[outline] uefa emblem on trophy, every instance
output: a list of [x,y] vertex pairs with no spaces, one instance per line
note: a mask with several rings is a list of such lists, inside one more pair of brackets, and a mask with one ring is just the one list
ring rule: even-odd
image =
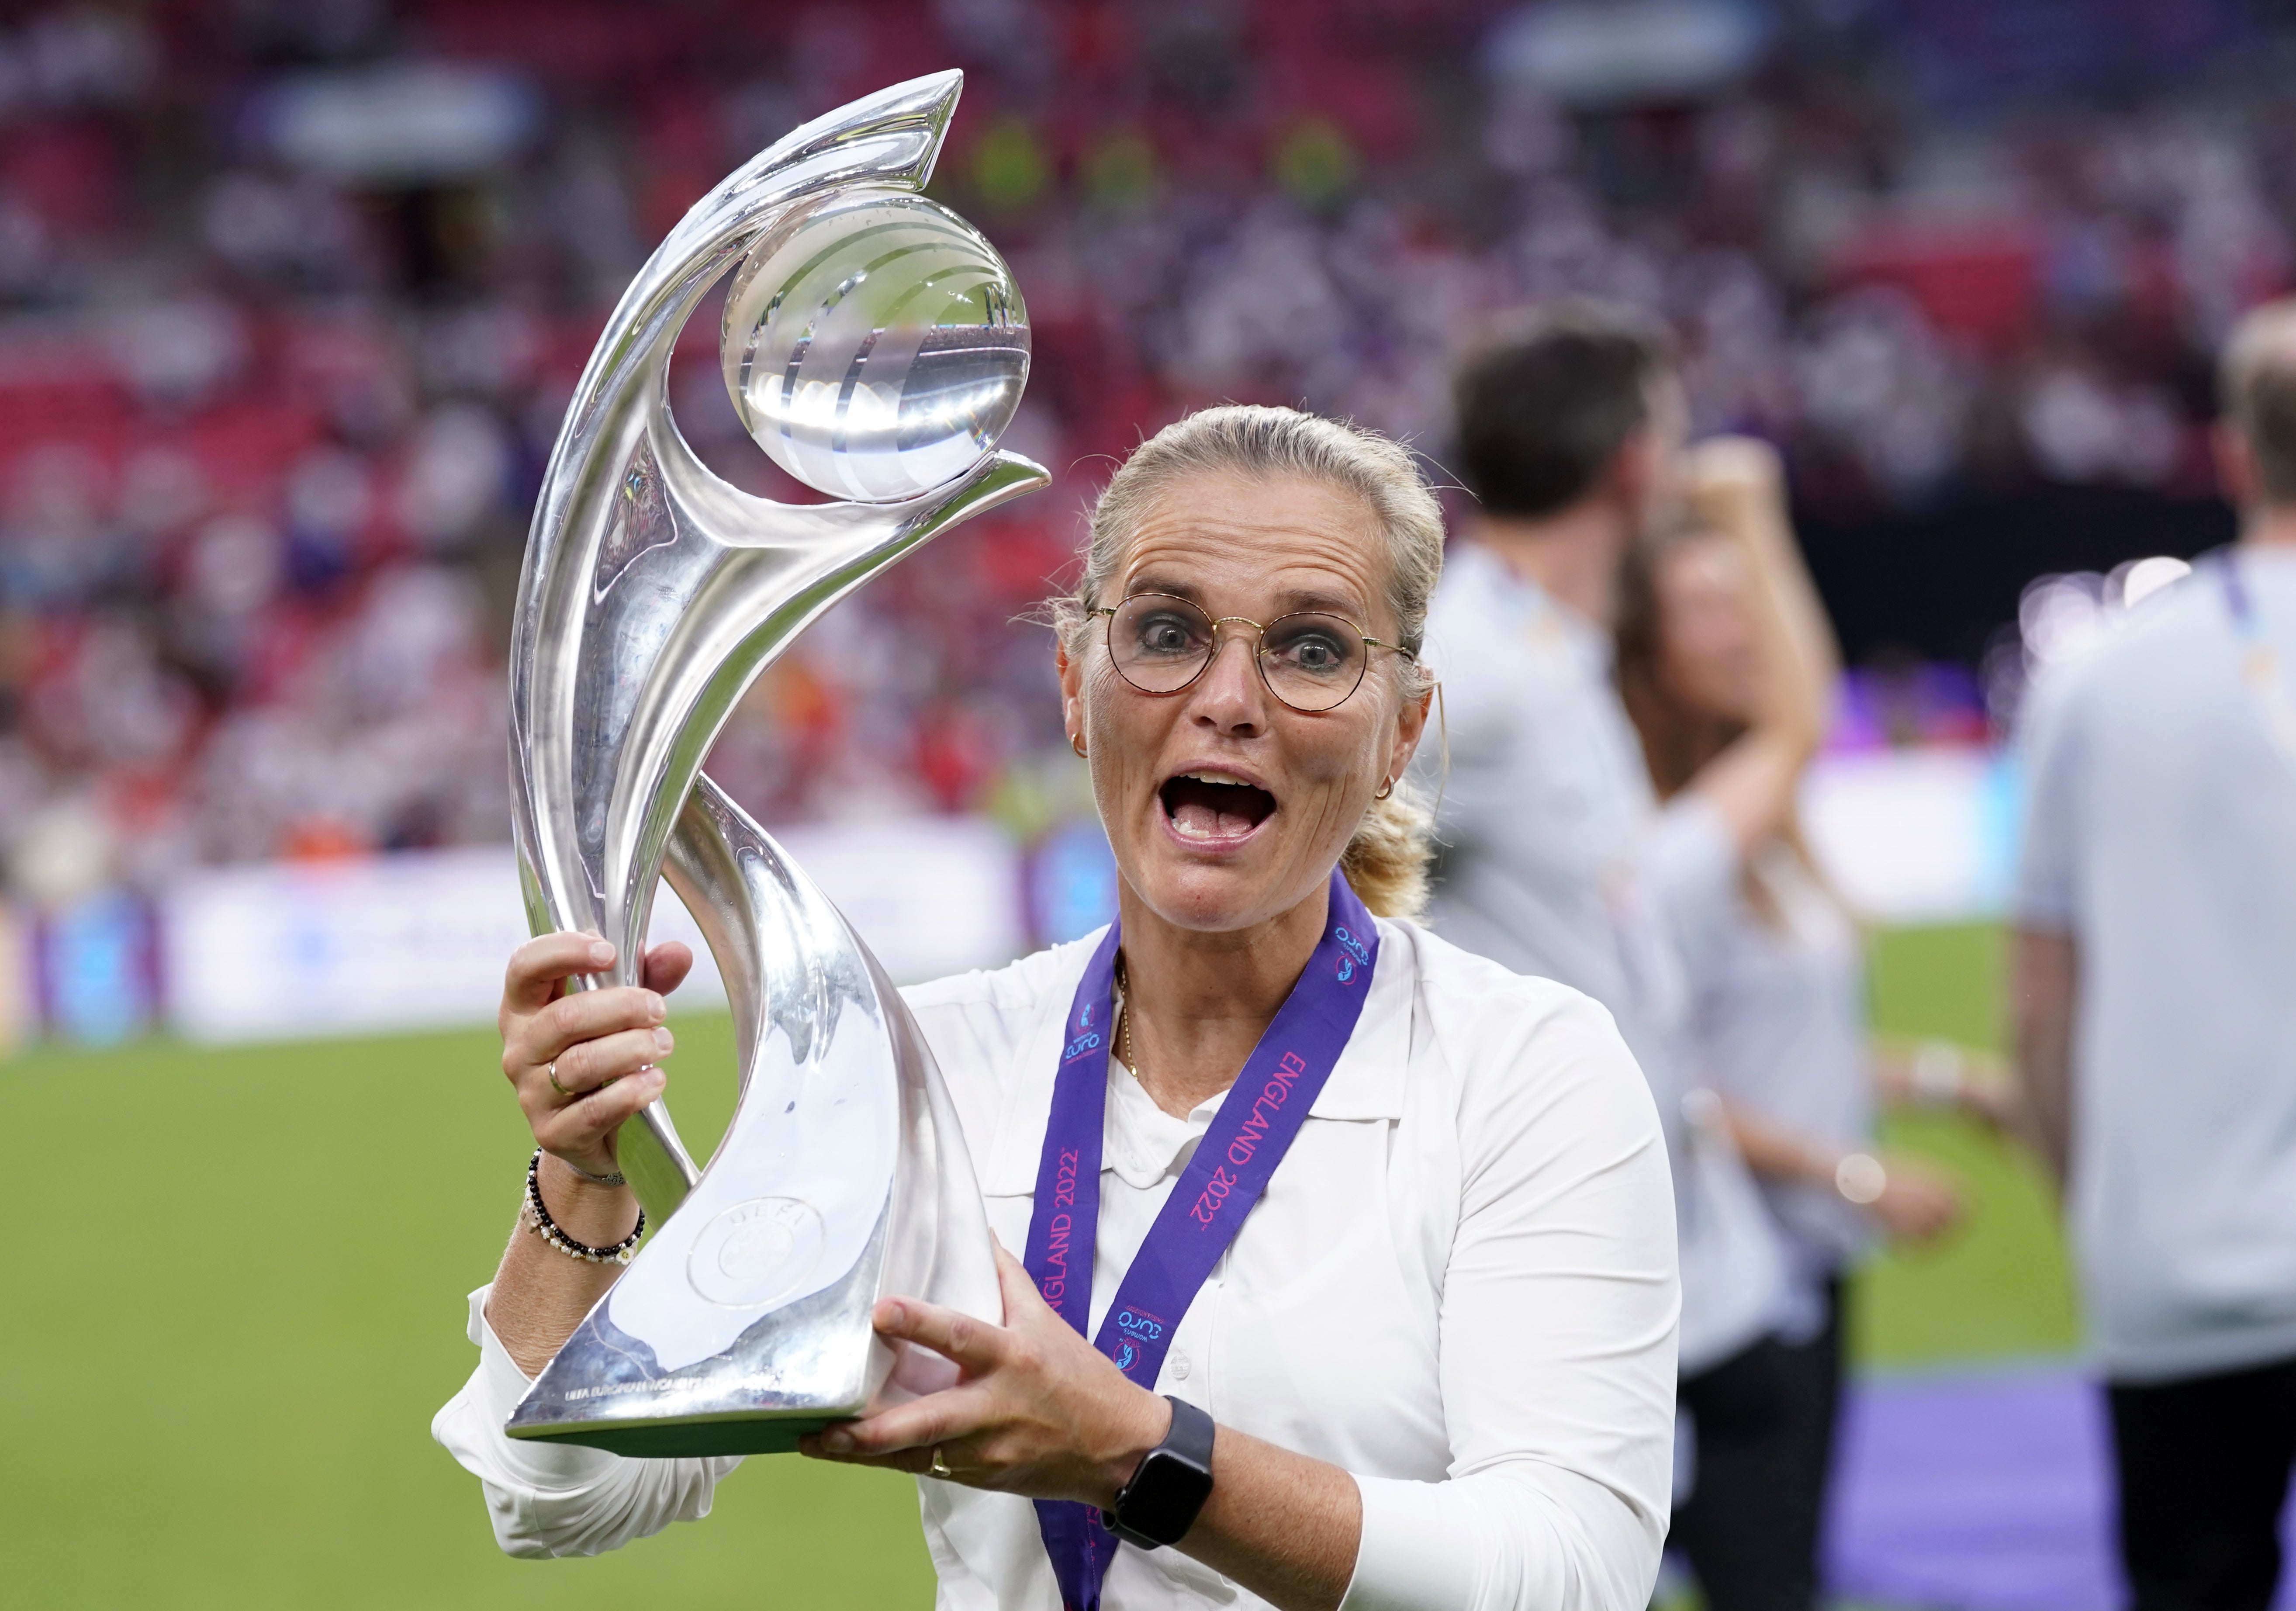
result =
[[[800,870],[700,769],[726,717],[756,676],[824,611],[906,553],[960,521],[1047,484],[1044,469],[994,446],[1019,405],[1030,358],[1027,314],[1006,265],[977,230],[922,194],[963,85],[953,71],[898,85],[814,120],[757,156],[697,203],[649,260],[615,308],[569,405],[537,503],[520,588],[511,658],[513,797],[522,888],[533,932],[588,928],[615,943],[618,972],[592,985],[633,984],[659,879],[665,876],[698,920],[726,982],[737,1028],[739,1106],[716,1155],[698,1167],[659,1100],[621,1128],[618,1157],[655,1228],[627,1272],[535,1382],[507,1431],[648,1456],[787,1451],[803,1433],[861,1412],[879,1394],[936,1386],[949,1367],[929,1353],[897,1358],[870,1327],[875,1300],[899,1292],[999,1318],[991,1241],[954,1112],[923,1041],[873,957]],[[665,389],[671,351],[694,307],[728,273],[720,357],[737,413],[758,445],[789,474],[840,502],[793,507],[744,494],[707,469],[678,433]]]

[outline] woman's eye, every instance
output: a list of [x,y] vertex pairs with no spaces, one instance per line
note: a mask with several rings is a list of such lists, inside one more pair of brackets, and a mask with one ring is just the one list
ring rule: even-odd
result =
[[1185,622],[1170,617],[1151,617],[1141,623],[1137,632],[1137,641],[1144,652],[1161,655],[1175,655],[1189,652],[1194,647],[1196,635]]
[[1327,675],[1343,669],[1349,659],[1345,646],[1335,638],[1320,631],[1308,631],[1287,637],[1282,643],[1273,646],[1275,657],[1282,664],[1301,671]]

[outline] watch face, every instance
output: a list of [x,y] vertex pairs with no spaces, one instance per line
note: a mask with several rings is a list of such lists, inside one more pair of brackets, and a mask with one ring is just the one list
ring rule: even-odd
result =
[[1150,1452],[1119,1496],[1114,1527],[1121,1535],[1160,1546],[1177,1542],[1192,1526],[1212,1487],[1211,1473],[1168,1449],[1160,1448]]

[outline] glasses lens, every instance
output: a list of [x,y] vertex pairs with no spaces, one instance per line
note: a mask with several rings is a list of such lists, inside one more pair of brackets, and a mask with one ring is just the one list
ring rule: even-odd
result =
[[1193,604],[1171,595],[1137,594],[1125,600],[1110,620],[1111,653],[1119,672],[1136,686],[1149,692],[1170,692],[1185,686],[1201,672],[1213,650],[1214,631],[1210,619]]
[[1345,700],[1361,680],[1368,652],[1361,634],[1348,621],[1334,616],[1309,612],[1283,617],[1266,628],[1262,643],[1262,663],[1270,687],[1283,701],[1305,712],[1328,709]]

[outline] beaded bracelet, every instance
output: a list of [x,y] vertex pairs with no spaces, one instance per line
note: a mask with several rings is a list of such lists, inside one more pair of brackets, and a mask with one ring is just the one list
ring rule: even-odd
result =
[[592,1247],[570,1238],[555,1223],[544,1204],[539,1183],[539,1165],[544,1152],[537,1147],[529,1165],[521,1221],[552,1247],[569,1256],[586,1263],[628,1264],[646,1227],[642,1206],[636,1227],[626,1238],[609,1247]]

